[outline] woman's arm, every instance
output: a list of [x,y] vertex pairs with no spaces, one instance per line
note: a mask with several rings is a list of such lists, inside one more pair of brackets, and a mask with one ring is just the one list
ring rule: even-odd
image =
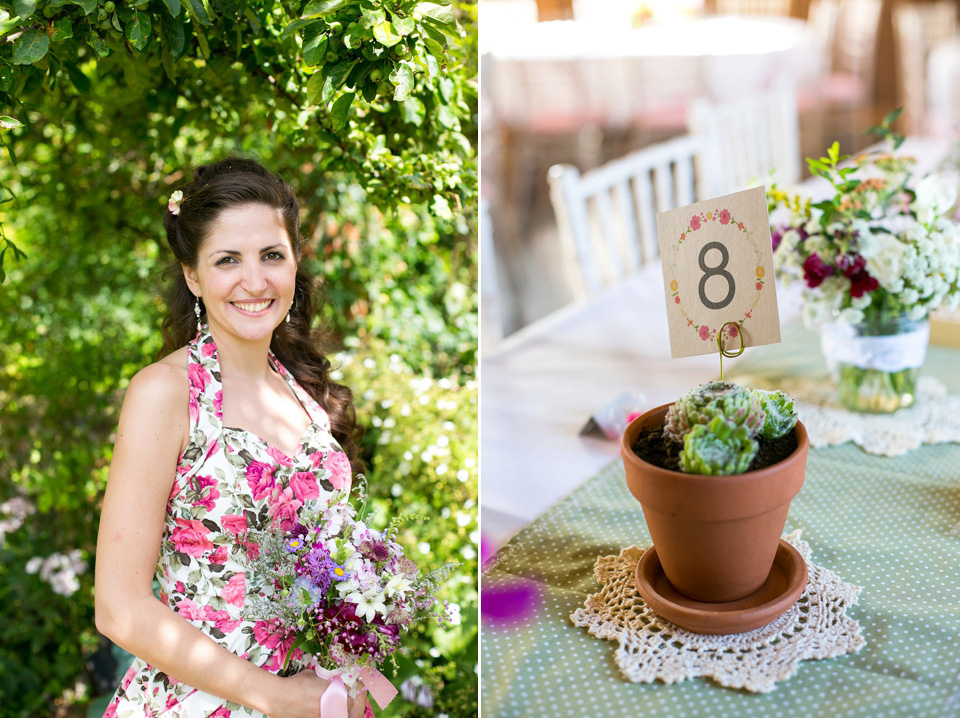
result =
[[188,436],[188,382],[185,372],[170,364],[161,362],[142,369],[131,382],[124,400],[102,511],[96,557],[95,595],[97,628],[118,645],[162,671],[195,688],[260,711],[274,718],[319,716],[319,702],[327,682],[306,671],[292,678],[281,678],[228,651],[155,598],[151,587],[161,543],[166,507],[178,459]]

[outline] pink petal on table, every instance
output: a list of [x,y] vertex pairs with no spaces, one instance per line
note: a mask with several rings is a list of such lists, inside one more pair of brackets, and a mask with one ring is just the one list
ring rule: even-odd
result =
[[509,584],[481,589],[481,613],[482,621],[493,623],[522,622],[531,619],[535,615],[540,604],[540,592],[538,587],[534,582],[525,580],[517,580]]

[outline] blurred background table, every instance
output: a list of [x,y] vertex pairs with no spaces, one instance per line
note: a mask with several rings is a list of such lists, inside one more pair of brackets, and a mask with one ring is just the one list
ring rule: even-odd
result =
[[605,19],[568,20],[502,27],[484,41],[484,51],[490,53],[490,72],[485,78],[498,121],[510,126],[541,127],[546,130],[566,126],[624,129],[634,125],[654,129],[683,126],[685,109],[695,97],[719,99],[745,95],[769,87],[785,74],[799,87],[814,86],[824,70],[824,47],[805,21],[784,16],[730,16],[682,18],[635,27]]
[[491,220],[487,275],[497,272],[499,316],[491,336],[507,335],[577,298],[576,276],[562,252],[547,179],[551,166],[570,163],[583,172],[667,138],[693,131],[687,115],[693,102],[723,102],[787,79],[796,85],[798,141],[797,163],[806,174],[804,157],[819,156],[837,139],[842,153],[856,153],[877,140],[864,132],[897,106],[906,107],[895,128],[906,134],[955,133],[951,96],[958,91],[956,56],[935,47],[957,33],[957,0],[480,0],[481,35],[482,190]]

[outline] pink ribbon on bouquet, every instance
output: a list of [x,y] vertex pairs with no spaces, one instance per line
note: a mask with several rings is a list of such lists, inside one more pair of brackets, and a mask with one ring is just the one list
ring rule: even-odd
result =
[[[321,714],[326,718],[347,718],[347,690],[339,672],[325,669],[318,665],[313,667],[318,677],[330,681],[330,685],[321,698]],[[385,708],[397,694],[397,690],[381,672],[365,666],[358,670],[358,679],[380,708]]]

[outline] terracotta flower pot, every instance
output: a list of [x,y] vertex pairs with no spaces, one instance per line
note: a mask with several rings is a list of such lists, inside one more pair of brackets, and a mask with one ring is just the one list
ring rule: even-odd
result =
[[791,501],[802,487],[809,444],[805,427],[798,421],[795,429],[798,446],[792,454],[781,462],[759,470],[731,476],[706,476],[663,469],[644,461],[630,448],[643,428],[662,426],[669,405],[663,405],[636,418],[626,429],[622,437],[621,449],[629,490],[639,501],[665,575],[679,592],[697,601],[722,602],[738,600],[758,591],[771,570]]

